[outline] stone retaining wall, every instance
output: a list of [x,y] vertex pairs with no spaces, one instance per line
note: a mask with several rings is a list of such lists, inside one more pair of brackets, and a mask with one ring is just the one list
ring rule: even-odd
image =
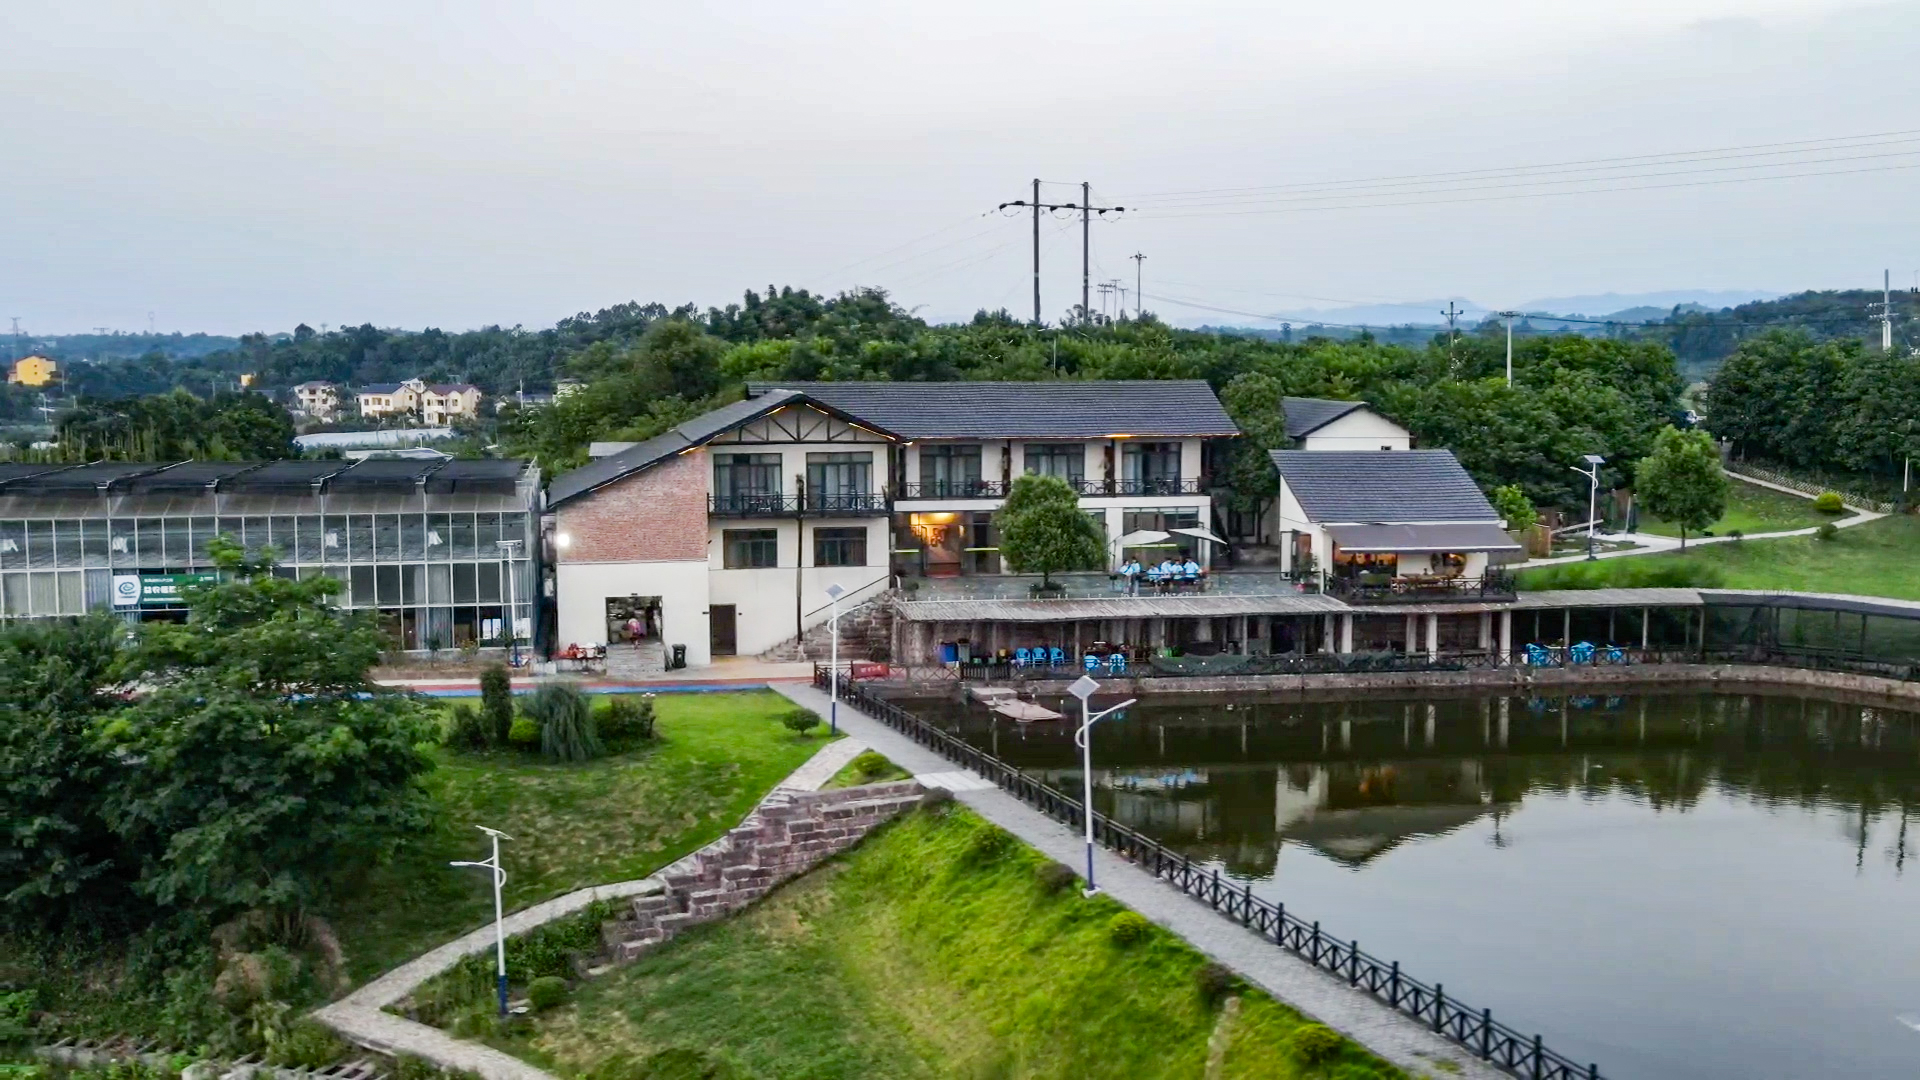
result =
[[656,876],[665,886],[655,894],[634,898],[626,917],[603,924],[602,937],[614,960],[630,962],[688,927],[720,919],[754,902],[778,885],[859,842],[868,832],[915,804],[923,791],[917,782],[903,781],[821,792],[777,790],[739,825],[711,844],[673,864]]

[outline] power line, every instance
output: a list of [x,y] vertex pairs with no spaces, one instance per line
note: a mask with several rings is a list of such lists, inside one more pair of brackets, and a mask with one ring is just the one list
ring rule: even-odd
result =
[[1043,323],[1040,287],[1040,214],[1043,209],[1052,212],[1076,210],[1080,212],[1083,235],[1083,262],[1081,316],[1083,320],[1090,319],[1090,225],[1092,213],[1099,213],[1104,221],[1107,212],[1120,213],[1126,210],[1125,206],[1092,207],[1090,184],[1082,181],[1081,203],[1044,203],[1039,196],[1042,180],[1035,178],[1032,182],[1032,196],[1030,200],[1017,200],[1000,203],[996,209],[1003,211],[1010,207],[1031,208],[1033,224],[1033,301],[1035,326]]

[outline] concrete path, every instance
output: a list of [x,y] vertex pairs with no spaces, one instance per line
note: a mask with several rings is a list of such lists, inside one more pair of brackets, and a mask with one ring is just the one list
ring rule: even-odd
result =
[[[449,1069],[472,1071],[489,1080],[556,1080],[549,1074],[485,1044],[458,1039],[440,1030],[384,1011],[426,981],[450,969],[464,957],[494,949],[497,931],[490,924],[430,951],[382,975],[313,1014],[314,1018],[357,1045],[395,1055],[412,1054]],[[664,888],[658,876],[586,888],[516,911],[502,920],[506,936],[514,936],[582,910],[597,900],[647,895]],[[853,737],[829,742],[773,789],[817,790],[868,746]]]
[[[1646,533],[1601,533],[1597,534],[1600,540],[1633,543],[1635,548],[1598,552],[1596,558],[1603,559],[1638,556],[1681,550],[1680,538]],[[1764,488],[1809,501],[1814,497],[1768,481],[1727,472],[1730,479]],[[1837,528],[1850,528],[1888,516],[1877,512],[1850,508],[1851,516],[1833,521]],[[1818,526],[1799,529],[1747,534],[1738,539],[1747,541],[1811,535],[1817,532]],[[1535,559],[1515,565],[1519,569],[1582,561],[1586,559],[1585,552],[1574,555]],[[1702,545],[1734,542],[1736,538],[1729,536],[1689,537],[1685,544],[1688,550]]]
[[[1095,857],[1096,877],[1104,893],[1182,938],[1208,957],[1229,967],[1276,998],[1342,1032],[1415,1077],[1459,1077],[1468,1080],[1499,1080],[1508,1076],[1389,1007],[1239,926],[1118,856],[1098,848]],[[971,771],[957,770],[952,761],[920,745],[843,702],[839,711],[841,728],[915,775],[924,785],[947,787],[961,803],[1053,858],[1077,869],[1084,868],[1084,841],[1066,826],[1037,812]],[[774,689],[807,708],[824,712],[827,696],[810,686],[782,685]]]

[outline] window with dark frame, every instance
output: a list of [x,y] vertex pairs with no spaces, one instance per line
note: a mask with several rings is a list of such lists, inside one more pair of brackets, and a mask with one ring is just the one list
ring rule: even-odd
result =
[[922,497],[970,496],[978,494],[982,487],[982,457],[980,445],[925,445],[920,450],[920,480]]
[[1081,443],[1029,443],[1024,446],[1025,471],[1031,475],[1053,476],[1066,481],[1077,489],[1084,479],[1086,452]]
[[813,529],[814,549],[814,566],[867,566],[867,530],[862,527],[831,527]]
[[781,489],[781,454],[741,454],[715,454],[714,463],[714,489],[717,505],[726,509],[743,509],[761,507],[777,510]]
[[778,531],[773,529],[723,530],[723,566],[727,569],[772,568],[778,566]]

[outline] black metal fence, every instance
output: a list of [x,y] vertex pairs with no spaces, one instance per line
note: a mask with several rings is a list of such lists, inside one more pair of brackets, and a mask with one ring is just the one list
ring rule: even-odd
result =
[[[1343,941],[1287,911],[1284,905],[1253,896],[1250,886],[1223,881],[1218,869],[1196,868],[1190,859],[1096,812],[1093,818],[1096,841],[1273,944],[1290,951],[1471,1051],[1479,1058],[1526,1080],[1601,1080],[1597,1064],[1581,1065],[1544,1047],[1539,1035],[1528,1036],[1492,1019],[1489,1009],[1475,1010],[1445,995],[1442,984],[1425,984],[1402,973],[1398,962],[1386,962],[1361,950],[1357,941]],[[1028,805],[1076,829],[1084,828],[1081,802],[876,695],[840,673],[839,697],[918,743],[983,776]],[[829,669],[816,664],[813,680],[816,689],[829,689]]]

